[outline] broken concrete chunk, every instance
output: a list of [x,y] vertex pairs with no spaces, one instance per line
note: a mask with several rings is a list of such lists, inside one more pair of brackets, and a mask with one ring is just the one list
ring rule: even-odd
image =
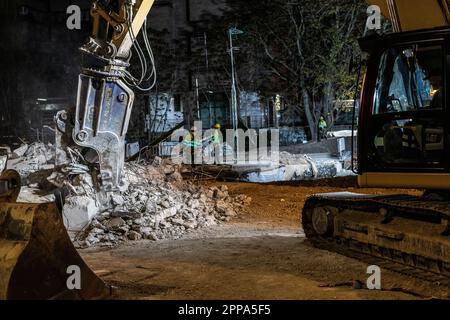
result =
[[137,233],[139,232],[134,231],[130,231],[127,236],[128,236],[128,239],[134,241],[141,240],[142,238],[141,234]]
[[153,229],[149,227],[140,227],[138,231],[140,233],[145,237],[146,237],[152,233],[153,231]]
[[211,190],[211,189],[207,191],[206,196],[208,198],[213,198],[214,196],[214,190]]
[[63,209],[64,224],[69,231],[80,231],[90,224],[93,218],[98,214],[99,208],[94,200],[88,197],[84,196],[77,196],[66,199]]
[[99,236],[97,237],[102,237],[102,240],[105,241],[110,241],[114,242],[117,241],[117,237],[113,234],[111,233],[107,233],[107,234]]
[[154,241],[158,241],[159,239],[155,233],[149,233],[146,237],[146,239]]
[[16,159],[24,156],[27,151],[29,147],[28,144],[23,144],[22,146],[14,150],[13,151],[11,158],[12,159]]
[[216,202],[216,207],[215,205],[216,210],[219,214],[223,214],[229,209],[227,203],[224,201],[222,200],[220,200]]
[[144,224],[145,223],[145,219],[141,218],[137,218],[139,219],[134,219],[133,222],[133,224],[138,225],[139,225],[139,226]]
[[85,241],[87,246],[91,246],[96,244],[100,242],[100,240],[94,236],[92,235],[87,238],[86,239]]
[[158,167],[162,165],[162,158],[161,158],[157,156],[156,156],[153,161],[152,165],[156,167]]
[[172,217],[176,215],[178,210],[178,207],[174,207],[170,208],[160,211],[159,215],[162,221],[170,217]]
[[112,194],[111,197],[111,201],[114,207],[115,206],[121,206],[123,205],[125,201],[123,197],[120,195],[116,194]]
[[187,205],[188,205],[191,210],[194,210],[199,208],[200,204],[199,200],[197,199],[193,199],[189,200]]
[[125,220],[133,219],[138,218],[136,217],[140,215],[136,212],[122,211],[118,210],[111,213],[111,217],[119,217]]
[[198,224],[194,221],[190,221],[192,222],[184,222],[182,226],[183,226],[187,229],[195,229],[197,225]]
[[91,229],[91,232],[95,234],[103,234],[106,232],[102,229],[98,228],[95,228]]
[[160,203],[160,204],[163,208],[167,209],[171,207],[171,203],[167,200],[165,200]]
[[163,170],[164,174],[169,175],[174,174],[175,172],[175,168],[173,166],[167,165],[165,165]]
[[214,194],[214,196],[217,200],[218,199],[222,200],[228,197],[228,192],[225,192],[221,190],[216,190]]
[[118,229],[123,226],[127,224],[125,222],[123,219],[119,217],[116,217],[111,219],[104,224],[106,228],[113,230]]
[[184,224],[184,220],[180,218],[178,219],[176,219],[172,218],[171,220],[172,224],[176,225],[177,226],[182,226]]

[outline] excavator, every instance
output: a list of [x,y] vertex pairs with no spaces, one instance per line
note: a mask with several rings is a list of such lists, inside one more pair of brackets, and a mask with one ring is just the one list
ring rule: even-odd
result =
[[302,212],[302,223],[306,236],[315,246],[363,260],[374,261],[400,272],[449,286],[450,274],[450,112],[449,104],[450,91],[450,0],[369,0],[367,4],[378,6],[382,15],[390,22],[393,31],[386,34],[373,34],[359,40],[361,49],[367,56],[364,79],[361,92],[357,144],[357,165],[358,183],[360,187],[398,188],[424,191],[423,195],[371,195],[352,193],[315,194],[307,199]]
[[[78,86],[76,112],[59,112],[56,117],[57,139],[64,140],[68,135],[76,146],[92,150],[95,155],[94,160],[99,168],[96,178],[101,189],[102,194],[106,195],[119,187],[124,158],[124,143],[134,99],[134,90],[149,91],[155,82],[156,74],[154,63],[148,65],[147,61],[153,62],[153,54],[148,40],[146,24],[148,14],[154,4],[154,0],[94,0],[91,7],[93,26],[92,33],[88,40],[80,49],[84,58]],[[0,152],[0,195],[0,299],[100,299],[109,297],[112,293],[112,288],[106,285],[86,264],[73,246],[56,205],[51,203],[41,204],[16,203],[21,187],[20,175],[12,170],[5,170],[8,153]],[[129,71],[132,49],[134,48],[141,63],[141,75],[134,75]],[[137,40],[141,28],[146,53]]]

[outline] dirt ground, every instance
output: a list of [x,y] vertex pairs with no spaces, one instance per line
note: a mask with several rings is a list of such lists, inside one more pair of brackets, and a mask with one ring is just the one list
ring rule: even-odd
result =
[[118,299],[314,299],[423,299],[442,296],[446,290],[387,270],[382,270],[382,291],[356,290],[352,285],[357,280],[366,283],[368,264],[336,254],[314,248],[305,239],[300,224],[300,212],[307,196],[315,193],[345,191],[380,194],[393,193],[421,193],[416,191],[372,189],[356,189],[352,181],[331,182],[296,185],[262,185],[239,183],[208,183],[213,184],[226,184],[232,194],[245,194],[253,198],[252,204],[233,221],[207,230],[196,231],[179,240],[167,240],[156,242],[144,241],[109,250],[92,249],[82,250],[81,254],[97,274],[109,284],[116,287],[113,298]]
[[338,192],[344,191],[358,193],[383,195],[384,194],[403,194],[420,195],[422,191],[416,190],[388,189],[366,189],[357,187],[356,177],[344,177],[335,179],[287,183],[271,184],[231,183],[211,183],[214,184],[224,184],[228,186],[231,194],[245,194],[252,197],[253,201],[247,212],[239,217],[240,221],[251,223],[258,222],[264,222],[275,226],[299,228],[302,208],[307,198],[311,195],[319,193]]

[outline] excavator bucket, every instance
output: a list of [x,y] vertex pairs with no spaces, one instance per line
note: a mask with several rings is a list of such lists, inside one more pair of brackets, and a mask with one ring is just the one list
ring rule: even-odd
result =
[[59,212],[54,204],[27,204],[15,203],[20,190],[20,177],[16,171],[7,170],[0,178],[0,299],[40,300],[45,299],[102,299],[110,295],[110,288],[89,268],[75,249],[63,224]]

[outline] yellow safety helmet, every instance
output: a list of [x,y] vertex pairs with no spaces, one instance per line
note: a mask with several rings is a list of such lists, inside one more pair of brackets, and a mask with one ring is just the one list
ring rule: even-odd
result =
[[195,127],[191,127],[190,132],[196,132],[197,130],[197,128]]
[[214,124],[213,128],[216,129],[221,129],[221,125],[219,123],[215,123],[217,124]]

